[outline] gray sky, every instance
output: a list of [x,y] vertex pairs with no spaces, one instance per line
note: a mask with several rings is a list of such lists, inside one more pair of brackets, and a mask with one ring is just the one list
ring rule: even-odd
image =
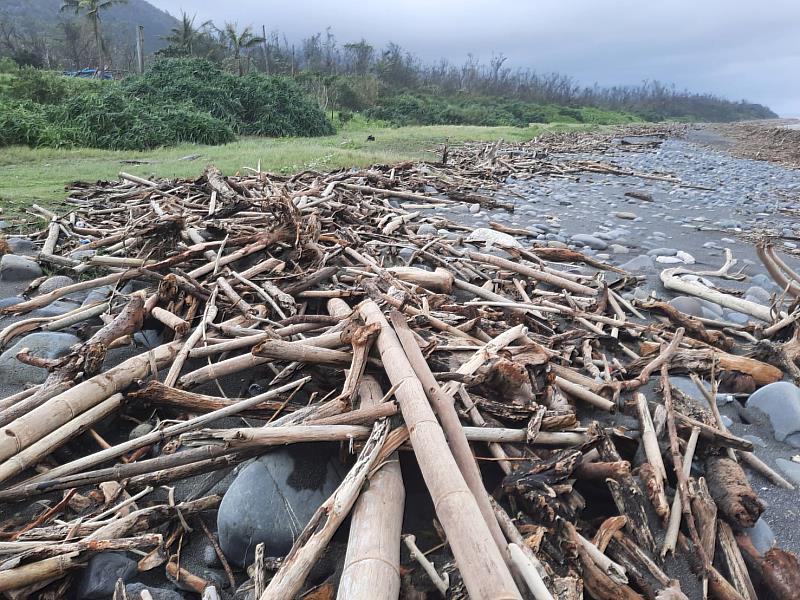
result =
[[278,2],[261,0],[148,0],[153,4],[179,16],[182,9],[202,20],[235,21],[285,33],[289,39],[297,41],[330,25],[340,44],[365,38],[378,47],[392,40],[429,62],[444,57],[460,63],[471,52],[485,61],[499,51],[509,57],[508,67],[530,67],[541,72],[557,71],[574,77],[584,84],[635,84],[647,79],[656,79],[695,91],[708,91],[736,100],[743,99],[766,104],[783,116],[800,116],[800,0],[672,0],[657,2],[643,0],[404,0],[363,2],[354,0],[295,0]]

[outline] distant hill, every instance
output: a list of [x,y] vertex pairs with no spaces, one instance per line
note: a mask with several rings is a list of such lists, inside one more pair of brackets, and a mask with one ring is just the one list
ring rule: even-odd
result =
[[[129,0],[125,3],[113,6],[109,9],[102,12],[102,19],[104,30],[118,44],[124,39],[135,40],[136,25],[144,25],[145,39],[145,53],[151,53],[167,45],[163,37],[169,35],[171,28],[176,27],[179,23],[175,17],[144,0]],[[21,29],[39,31],[50,31],[58,22],[79,19],[73,12],[60,12],[61,0],[0,0],[0,19],[6,19]]]

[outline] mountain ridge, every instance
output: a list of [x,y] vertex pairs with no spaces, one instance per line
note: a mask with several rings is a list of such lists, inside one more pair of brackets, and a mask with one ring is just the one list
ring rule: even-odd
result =
[[[158,8],[145,0],[129,0],[125,3],[112,6],[100,14],[104,30],[117,43],[134,42],[136,27],[140,25],[144,26],[144,48],[146,53],[152,53],[168,44],[163,38],[171,33],[170,29],[179,25],[179,20],[166,11]],[[62,0],[4,0],[0,5],[0,19],[5,19],[21,30],[44,32],[53,31],[61,22],[86,19],[82,15],[69,11],[61,11]]]

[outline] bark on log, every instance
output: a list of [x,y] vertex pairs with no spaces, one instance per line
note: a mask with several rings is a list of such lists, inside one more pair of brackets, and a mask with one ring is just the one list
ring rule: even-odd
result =
[[721,514],[731,523],[741,528],[748,528],[753,527],[765,508],[755,491],[751,487],[745,474],[740,465],[727,457],[711,457],[707,459],[705,465],[706,478],[709,490],[717,505]]

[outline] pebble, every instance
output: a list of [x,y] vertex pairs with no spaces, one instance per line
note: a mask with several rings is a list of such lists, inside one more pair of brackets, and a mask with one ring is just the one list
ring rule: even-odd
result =
[[645,253],[649,256],[669,257],[677,255],[678,251],[677,249],[660,247],[662,248],[655,248]]
[[40,284],[38,288],[38,294],[46,294],[57,289],[59,289],[75,283],[74,279],[68,276],[59,275],[50,277]]
[[668,301],[671,305],[682,312],[691,316],[704,318],[717,319],[722,316],[722,310],[716,305],[702,299],[689,296],[678,296]]
[[134,600],[139,600],[141,597],[141,591],[148,591],[154,600],[184,600],[184,596],[178,591],[160,588],[150,587],[138,582],[126,584],[125,589],[126,593],[129,599]]
[[789,435],[800,431],[800,388],[791,383],[781,381],[766,385],[750,395],[746,403],[748,409],[756,408],[768,416],[774,431],[774,437],[779,441],[785,441]]
[[46,369],[39,367],[25,364],[17,360],[16,356],[22,349],[27,348],[32,355],[37,357],[54,359],[65,355],[73,345],[80,342],[79,338],[71,334],[60,332],[40,332],[26,335],[20,339],[11,347],[0,355],[0,370],[4,385],[23,385],[29,383],[37,384],[44,382],[48,374]]
[[633,272],[641,272],[653,269],[653,261],[651,257],[644,255],[640,255],[620,265],[620,268],[626,271]]
[[13,253],[18,255],[33,256],[37,254],[39,250],[36,244],[30,240],[24,238],[14,237],[9,237],[7,241],[10,248]]
[[637,218],[636,214],[632,212],[618,212],[614,213],[617,218],[625,220],[632,220]]
[[795,485],[800,486],[800,464],[794,462],[783,458],[777,458],[776,461],[777,465],[787,478]]
[[629,254],[629,249],[625,246],[618,244],[611,244],[608,249],[614,254]]
[[749,536],[756,550],[763,556],[768,550],[774,546],[775,542],[775,535],[763,516],[755,523],[754,527],[744,529],[744,533]]
[[465,241],[472,242],[483,242],[487,247],[491,247],[495,245],[502,247],[522,248],[522,246],[512,235],[486,228],[477,228],[471,232]]
[[0,280],[5,281],[27,281],[35,279],[42,275],[42,271],[38,263],[30,258],[13,254],[5,254],[0,261]]
[[573,243],[589,247],[596,250],[605,250],[609,245],[603,240],[595,236],[587,234],[578,234],[571,236],[570,241]]
[[104,600],[113,596],[116,583],[118,579],[122,579],[126,583],[132,579],[138,571],[136,562],[128,558],[124,554],[112,552],[103,552],[94,555],[90,558],[86,567],[81,574],[77,589],[77,597],[84,600]]
[[153,431],[154,425],[148,422],[145,422],[138,425],[132,429],[129,435],[130,440],[136,439],[145,435]]

